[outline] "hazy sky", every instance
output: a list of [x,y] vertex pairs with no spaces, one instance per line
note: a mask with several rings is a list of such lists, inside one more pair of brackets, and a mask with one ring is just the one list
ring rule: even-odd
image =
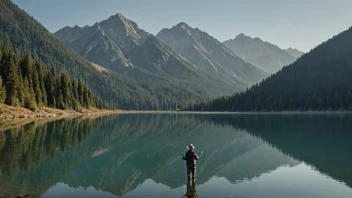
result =
[[119,13],[134,21],[143,29],[151,33],[155,34],[163,28],[169,28],[182,21],[207,32],[221,41],[233,38],[241,32],[253,37],[258,37],[284,48],[293,47],[306,52],[317,45],[352,26],[352,0],[12,0],[20,7],[34,17],[53,33],[64,26],[85,25],[90,25],[103,20],[114,14]]

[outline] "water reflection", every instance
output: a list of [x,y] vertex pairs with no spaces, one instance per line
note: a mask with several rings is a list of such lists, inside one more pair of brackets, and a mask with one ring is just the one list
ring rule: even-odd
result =
[[195,180],[191,180],[193,181],[188,181],[187,184],[187,189],[186,194],[182,197],[190,198],[194,198],[198,197],[197,194],[196,188],[196,184]]
[[[352,195],[351,189],[352,159],[349,154],[352,146],[349,142],[352,136],[351,116],[321,116],[225,115],[122,115],[93,119],[61,120],[44,124],[32,123],[19,128],[0,132],[0,196],[21,196],[66,197],[72,195],[76,197],[180,197],[184,196],[215,197],[233,196],[244,197],[348,197]],[[184,161],[180,159],[179,153],[184,152],[185,146],[194,143],[199,151],[203,150],[204,154],[197,164],[197,184],[187,183]],[[325,189],[314,188],[322,185]],[[290,190],[291,195],[284,191]],[[281,188],[271,188],[277,185]],[[336,189],[332,191],[327,188]]]

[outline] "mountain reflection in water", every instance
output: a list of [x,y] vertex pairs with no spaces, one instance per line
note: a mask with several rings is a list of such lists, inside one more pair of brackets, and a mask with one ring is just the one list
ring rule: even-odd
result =
[[179,153],[184,152],[186,144],[193,143],[199,153],[202,149],[205,153],[197,163],[196,193],[200,197],[329,197],[352,197],[352,157],[348,154],[352,149],[350,142],[352,138],[352,117],[348,115],[188,115],[183,114],[159,115],[145,114],[143,115],[128,115],[110,116],[92,119],[64,119],[47,123],[34,122],[15,129],[9,129],[0,132],[0,197],[12,196],[47,197],[182,197],[192,185],[187,185],[184,161],[180,159]]

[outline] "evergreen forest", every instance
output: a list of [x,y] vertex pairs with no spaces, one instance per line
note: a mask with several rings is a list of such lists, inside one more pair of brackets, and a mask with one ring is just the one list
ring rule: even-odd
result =
[[11,106],[17,106],[26,108],[34,111],[44,106],[61,109],[72,109],[76,110],[80,107],[89,108],[97,108],[101,109],[105,107],[101,99],[95,95],[93,93],[81,80],[72,79],[67,72],[58,73],[54,67],[48,68],[44,64],[37,60],[33,60],[28,53],[23,56],[18,56],[13,49],[7,51],[0,41],[0,103],[4,103]]

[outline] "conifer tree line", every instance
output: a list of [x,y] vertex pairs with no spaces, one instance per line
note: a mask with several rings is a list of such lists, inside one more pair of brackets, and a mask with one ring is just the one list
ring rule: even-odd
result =
[[4,103],[11,106],[18,106],[27,108],[31,110],[35,110],[44,106],[61,109],[73,109],[77,110],[79,107],[90,108],[97,108],[101,109],[105,107],[101,99],[93,94],[91,90],[80,80],[72,79],[67,72],[60,73],[56,71],[54,67],[47,69],[40,61],[34,60],[31,57],[28,53],[21,57],[17,55],[13,49],[7,51],[0,41],[0,103]]

